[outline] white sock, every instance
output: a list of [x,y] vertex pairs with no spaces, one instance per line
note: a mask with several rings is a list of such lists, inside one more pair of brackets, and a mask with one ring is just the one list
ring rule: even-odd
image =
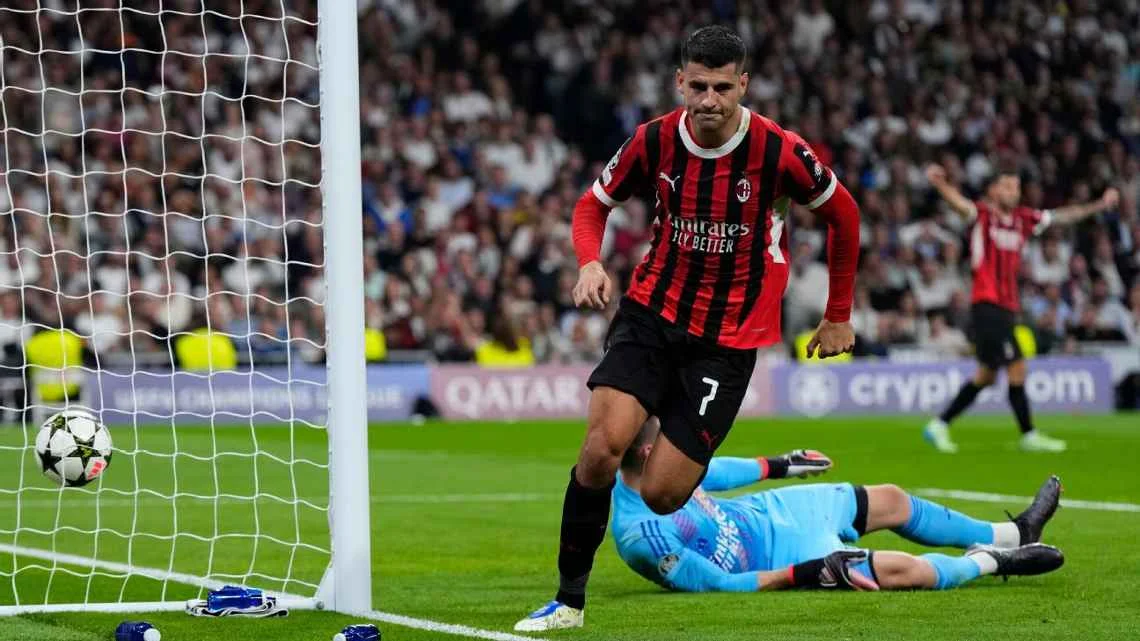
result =
[[980,551],[972,554],[967,554],[967,558],[973,561],[978,567],[981,575],[990,575],[996,572],[998,565],[996,559],[990,554],[984,551]]
[[1001,548],[1015,548],[1021,545],[1019,529],[1015,523],[1011,521],[991,523],[993,534],[993,540],[992,545]]

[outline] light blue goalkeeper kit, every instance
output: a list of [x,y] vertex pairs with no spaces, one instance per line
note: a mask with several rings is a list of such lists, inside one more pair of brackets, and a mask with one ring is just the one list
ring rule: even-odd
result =
[[[761,465],[757,459],[718,457],[711,459],[706,476],[687,503],[673,514],[662,516],[651,511],[638,494],[619,477],[613,492],[612,532],[620,556],[636,573],[668,589],[683,591],[757,591],[758,572],[779,569],[825,556],[858,539],[857,518],[866,519],[866,500],[860,509],[856,488],[847,483],[791,486],[730,498],[713,497],[707,492],[733,489],[761,481]],[[991,523],[983,522],[917,497],[911,497],[912,514],[908,523],[894,531],[901,536],[926,545],[951,545],[961,547],[994,541]],[[939,589],[953,587],[978,576],[978,566],[967,558],[928,553],[922,556],[936,569]],[[855,567],[866,576],[875,577],[867,562]]]

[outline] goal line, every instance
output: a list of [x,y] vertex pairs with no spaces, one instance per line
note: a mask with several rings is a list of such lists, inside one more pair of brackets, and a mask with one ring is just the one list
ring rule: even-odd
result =
[[[142,567],[81,556],[16,545],[0,543],[0,553],[63,564],[83,566],[133,576],[139,576],[161,581],[169,581],[206,589],[219,589],[225,582],[154,568]],[[182,611],[186,601],[158,601],[154,602],[125,602],[70,604],[37,604],[0,606],[0,617],[33,614],[72,612],[138,613]],[[370,609],[361,617],[395,625],[456,636],[501,641],[542,641],[536,637],[529,637],[412,617]],[[265,592],[277,598],[280,605],[292,610],[320,610],[325,606],[319,599],[270,591]]]

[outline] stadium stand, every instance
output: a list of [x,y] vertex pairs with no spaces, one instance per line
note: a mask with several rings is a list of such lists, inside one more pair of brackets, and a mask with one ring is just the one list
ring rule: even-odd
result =
[[[999,163],[1018,163],[1028,204],[1045,208],[1090,199],[1110,185],[1122,190],[1120,207],[1075,229],[1051,231],[1028,252],[1023,289],[1038,353],[1081,351],[1084,341],[1140,342],[1140,19],[1136,3],[1105,5],[1019,2],[689,2],[638,0],[448,2],[436,0],[361,1],[361,82],[367,318],[375,357],[408,354],[444,361],[589,362],[599,357],[607,318],[573,309],[568,297],[576,272],[568,231],[572,204],[638,122],[676,106],[673,72],[684,25],[721,21],[736,26],[753,50],[749,105],[801,133],[851,190],[862,207],[864,245],[856,304],[859,355],[883,354],[894,345],[912,344],[951,354],[967,349],[969,259],[963,223],[941,207],[922,175],[923,164],[938,160],[970,195]],[[134,357],[167,362],[166,336],[204,326],[205,306],[180,297],[173,306],[133,296],[137,291],[201,292],[206,277],[219,279],[234,295],[209,297],[211,323],[239,337],[238,358],[280,362],[289,348],[308,361],[322,358],[310,343],[258,340],[260,335],[318,338],[323,333],[321,312],[292,314],[288,329],[281,308],[252,302],[253,318],[246,321],[244,295],[289,288],[320,298],[318,282],[307,269],[255,261],[239,253],[240,226],[215,217],[203,230],[201,212],[231,210],[253,217],[273,204],[266,186],[249,181],[240,192],[219,181],[115,181],[54,179],[50,203],[42,183],[14,175],[0,195],[0,212],[22,209],[38,216],[7,215],[0,241],[0,315],[52,325],[62,316],[86,331],[103,327],[96,350],[112,358],[132,343]],[[197,142],[168,137],[161,148],[137,137],[92,132],[83,139],[53,137],[45,161],[72,174],[129,162],[194,176],[204,169]],[[806,209],[794,212],[785,334],[789,344],[822,313],[823,237]],[[174,110],[190,128],[240,133],[242,117],[267,139],[277,137],[282,105],[250,98],[239,105],[212,104],[204,113],[194,99]],[[603,256],[623,287],[650,237],[650,210],[636,200],[610,215]],[[61,130],[79,130],[78,112],[50,95],[5,93],[9,126],[35,132],[42,117]],[[206,158],[210,173],[272,175],[279,160],[255,140],[215,145]],[[134,84],[191,88],[202,73],[194,56],[171,56],[163,62],[127,55]],[[159,103],[133,99],[121,109],[104,96],[92,96],[81,114],[88,130],[121,131],[124,123],[162,119]],[[319,229],[297,225],[284,241],[269,236],[253,241],[259,255],[320,263]],[[189,50],[203,31],[198,18],[170,16],[163,29],[169,50]],[[42,166],[38,141],[9,130],[6,153],[12,166]],[[163,261],[123,261],[124,233],[133,247],[166,257],[177,242],[218,257],[205,262],[177,254]],[[232,21],[215,20],[208,28],[222,49],[275,34],[255,28],[239,35]],[[315,110],[284,117],[289,137],[310,142],[320,139]],[[68,49],[70,33],[64,14],[44,13],[46,48]],[[285,193],[290,217],[317,222],[321,211],[311,192]],[[283,68],[266,66],[245,89],[247,95],[280,95]],[[42,70],[27,58],[6,61],[6,83],[34,86]],[[121,60],[94,54],[81,69],[88,88]],[[318,157],[299,151],[289,156],[288,175],[316,177]],[[93,216],[48,229],[46,212],[82,214],[87,208],[122,216]],[[92,288],[133,295],[131,307],[83,299]],[[52,83],[80,87],[79,65],[51,67]],[[317,93],[317,75],[289,69],[289,81]],[[25,335],[11,326],[0,336],[7,359]],[[80,256],[92,256],[96,283],[87,281]],[[272,2],[245,0],[246,12],[255,13]],[[182,214],[167,220],[139,212],[165,210]],[[49,247],[60,257],[55,263],[34,254]],[[220,60],[210,78],[228,77]],[[140,27],[133,38],[158,38]],[[36,50],[40,42],[8,43]],[[21,281],[42,286],[17,292]],[[37,28],[11,31],[33,38]]]

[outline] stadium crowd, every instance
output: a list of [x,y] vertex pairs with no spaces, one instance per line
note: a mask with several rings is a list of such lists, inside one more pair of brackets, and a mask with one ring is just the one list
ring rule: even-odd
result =
[[[999,165],[1015,164],[1023,176],[1025,203],[1044,208],[1097,198],[1108,185],[1121,189],[1121,206],[1073,229],[1052,229],[1030,247],[1024,269],[1023,305],[1041,351],[1076,351],[1085,340],[1140,341],[1140,4],[950,1],[801,2],[636,0],[518,1],[364,0],[359,4],[366,325],[383,333],[388,350],[422,350],[441,360],[593,361],[600,355],[607,317],[575,310],[568,297],[577,272],[568,230],[573,204],[636,124],[679,105],[672,78],[685,25],[719,22],[734,25],[753,50],[747,105],[801,133],[852,192],[862,209],[863,248],[854,315],[860,354],[883,354],[891,345],[912,344],[955,355],[968,349],[969,255],[965,223],[940,204],[922,173],[925,163],[940,162],[966,193],[976,197],[984,179]],[[27,321],[77,330],[100,355],[168,353],[167,336],[208,325],[235,336],[239,353],[258,359],[319,358],[323,340],[319,125],[314,2],[223,1],[204,14],[196,0],[175,1],[164,14],[96,8],[75,14],[52,10],[22,13],[14,2],[0,11],[4,60],[2,141],[7,187],[0,192],[0,341],[18,344]],[[796,209],[790,223],[791,277],[785,302],[785,335],[790,338],[818,321],[826,299],[825,237],[806,209]],[[610,214],[602,255],[623,290],[651,235],[651,204],[634,200]]]

